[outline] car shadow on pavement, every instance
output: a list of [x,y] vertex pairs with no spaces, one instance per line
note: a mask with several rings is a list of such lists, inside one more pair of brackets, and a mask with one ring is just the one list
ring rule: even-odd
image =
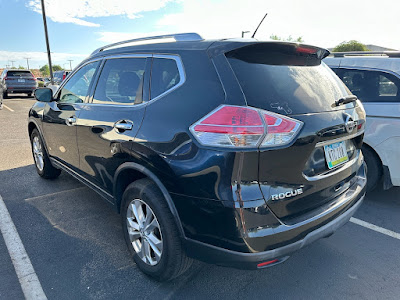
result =
[[[256,271],[238,270],[195,262],[191,269],[182,276],[170,282],[160,283],[149,278],[140,272],[131,258],[124,241],[121,226],[120,217],[109,204],[94,192],[65,173],[55,180],[44,180],[37,175],[33,165],[27,166],[0,172],[0,194],[5,202],[45,292],[49,299],[120,299],[124,298],[137,299],[154,299],[220,298],[224,299],[277,297],[284,298],[318,298],[329,288],[332,297],[355,295],[344,291],[357,289],[357,296],[368,298],[372,288],[370,282],[374,282],[373,274],[366,275],[369,263],[357,264],[351,255],[359,250],[360,245],[351,240],[353,228],[347,225],[330,238],[319,241],[295,254],[286,262],[275,267]],[[395,283],[391,279],[384,284],[389,286]],[[364,280],[356,280],[350,278],[361,278]]]

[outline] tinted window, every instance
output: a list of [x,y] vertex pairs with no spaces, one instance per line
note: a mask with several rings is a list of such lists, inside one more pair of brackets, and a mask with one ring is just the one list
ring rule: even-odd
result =
[[94,96],[93,103],[110,104],[120,104],[127,105],[138,104],[142,102],[142,93],[144,73],[146,62],[146,58],[122,58],[120,59],[111,59],[106,61],[99,78]]
[[75,73],[67,82],[63,87],[59,94],[58,103],[83,103],[88,93],[89,87],[92,80],[97,67],[98,67],[99,63],[97,60],[96,62],[90,63],[84,66]]
[[180,76],[177,65],[175,60],[171,59],[159,58],[154,58],[153,60],[151,78],[151,100],[163,93],[169,90],[175,86],[180,82]]
[[[335,101],[348,94],[347,89],[331,69],[323,63],[317,63],[317,59],[312,57],[309,62],[307,57],[297,55],[296,53],[285,52],[284,49],[269,49],[270,46],[260,47],[244,47],[229,53],[226,55],[231,66],[241,86],[246,98],[248,105],[283,114],[296,114],[326,111],[334,109],[332,105]],[[353,107],[347,105],[342,107]]]
[[28,76],[31,77],[33,76],[30,71],[8,71],[7,76],[12,77],[10,76],[19,77],[24,77]]
[[388,73],[378,71],[360,70],[334,69],[335,71],[347,86],[353,94],[357,95],[360,100],[364,102],[395,102],[400,101],[400,79],[393,75]]

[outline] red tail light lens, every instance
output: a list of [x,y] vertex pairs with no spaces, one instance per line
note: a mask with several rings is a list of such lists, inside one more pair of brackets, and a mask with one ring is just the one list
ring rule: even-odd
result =
[[267,132],[265,137],[262,143],[261,142],[261,147],[266,147],[283,146],[289,144],[296,137],[302,126],[303,122],[288,117],[273,113],[264,111],[261,111],[264,117],[265,121],[267,125]]
[[299,131],[302,124],[301,122],[287,117],[261,110],[249,107],[222,105],[191,126],[190,131],[202,145],[221,147],[246,148],[252,148],[260,146],[265,147],[271,147],[284,145],[290,143]]
[[65,73],[64,72],[62,79],[63,81],[66,77]]

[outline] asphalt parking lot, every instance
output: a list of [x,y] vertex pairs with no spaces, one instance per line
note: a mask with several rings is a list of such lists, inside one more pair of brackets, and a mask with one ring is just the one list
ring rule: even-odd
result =
[[[44,180],[37,175],[33,163],[27,131],[28,110],[35,101],[31,98],[19,96],[3,100],[4,108],[0,112],[0,195],[6,206],[43,290],[48,299],[204,299],[212,298],[225,299],[256,299],[260,298],[287,299],[341,299],[346,298],[369,299],[400,299],[400,188],[393,188],[387,191],[377,190],[367,196],[354,221],[347,224],[330,237],[319,241],[296,253],[286,262],[275,267],[256,271],[246,271],[220,267],[197,262],[187,274],[169,283],[161,283],[151,280],[139,271],[130,257],[123,238],[119,217],[101,197],[65,173],[55,180]],[[23,299],[24,295],[4,239],[0,237],[0,299]],[[368,224],[378,225],[382,232],[372,230]],[[358,219],[368,223],[365,227],[355,223]]]

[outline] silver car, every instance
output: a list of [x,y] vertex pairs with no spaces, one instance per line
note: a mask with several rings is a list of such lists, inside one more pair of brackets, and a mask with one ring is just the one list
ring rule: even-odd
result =
[[5,69],[2,73],[0,77],[0,94],[3,98],[7,98],[9,94],[14,93],[26,93],[28,96],[32,96],[33,91],[37,88],[37,80],[33,75],[30,70]]

